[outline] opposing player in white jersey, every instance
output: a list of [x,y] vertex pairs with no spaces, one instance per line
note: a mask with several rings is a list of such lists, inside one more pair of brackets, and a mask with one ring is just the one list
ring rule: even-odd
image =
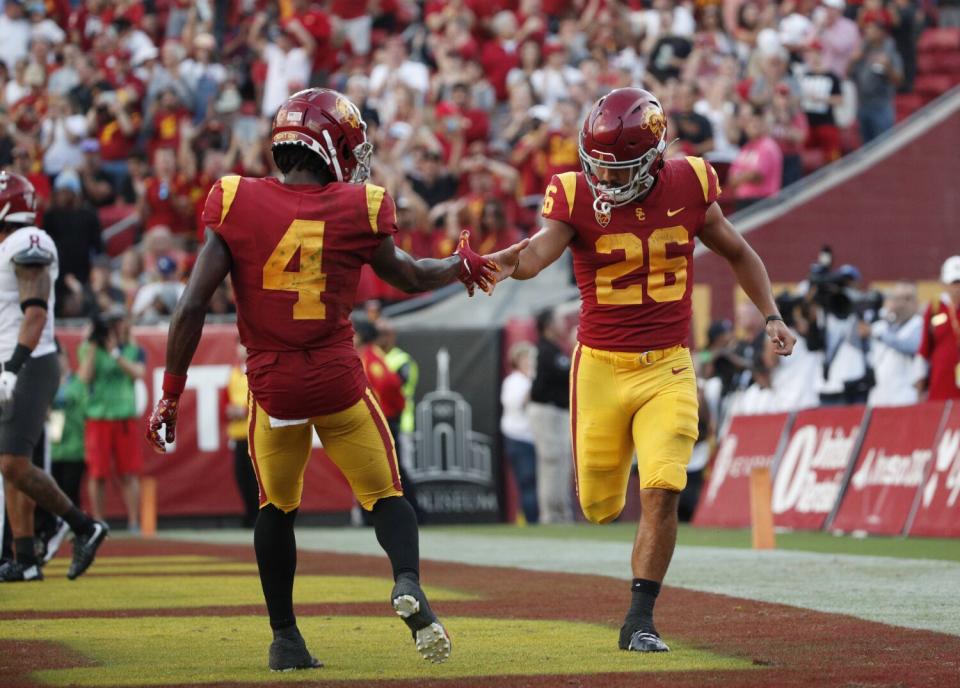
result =
[[66,520],[75,535],[73,557],[67,576],[73,580],[87,569],[108,532],[107,525],[82,513],[60,489],[51,477],[32,463],[30,458],[37,443],[41,438],[47,414],[59,384],[59,367],[53,328],[54,285],[58,272],[57,248],[50,236],[35,226],[35,192],[31,183],[22,176],[3,171],[0,175],[0,469],[17,559],[0,564],[0,583],[43,579],[34,548],[34,504]]

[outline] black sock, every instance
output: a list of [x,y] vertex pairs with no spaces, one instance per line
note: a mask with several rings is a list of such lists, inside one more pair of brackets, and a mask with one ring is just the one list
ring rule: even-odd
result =
[[626,625],[634,625],[645,628],[649,626],[650,631],[656,632],[653,626],[653,609],[661,588],[660,583],[646,579],[634,578],[631,585],[632,601],[626,616]]
[[21,537],[14,538],[14,549],[17,562],[24,566],[29,566],[37,564],[34,536]]
[[397,496],[378,500],[372,509],[371,516],[378,542],[386,553],[391,563],[395,580],[402,574],[410,574],[419,581],[419,547],[417,518],[414,509],[405,497]]
[[293,610],[292,592],[296,567],[296,547],[294,526],[297,510],[286,513],[270,504],[260,509],[254,530],[254,545],[262,587],[272,629],[280,630],[295,626],[296,620]]
[[61,516],[68,524],[74,533],[78,535],[84,535],[88,533],[92,527],[94,522],[92,518],[80,510],[76,506],[72,506],[67,512]]

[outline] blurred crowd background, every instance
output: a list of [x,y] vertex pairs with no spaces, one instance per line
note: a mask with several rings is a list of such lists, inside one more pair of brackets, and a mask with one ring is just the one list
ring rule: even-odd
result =
[[[56,314],[84,318],[120,302],[143,324],[169,316],[189,272],[204,228],[199,218],[208,189],[222,174],[274,175],[269,148],[270,119],[288,94],[311,85],[341,89],[361,107],[375,148],[374,179],[397,198],[401,246],[419,256],[448,256],[459,228],[470,227],[479,250],[493,251],[534,230],[544,185],[553,173],[578,169],[577,130],[586,107],[612,88],[640,84],[657,94],[669,115],[670,155],[701,155],[712,161],[722,177],[727,210],[748,206],[883,132],[901,115],[951,85],[933,81],[915,94],[918,37],[927,25],[957,26],[957,0],[860,0],[707,1],[641,0],[327,0],[155,0],[151,1],[5,0],[0,18],[0,163],[31,178],[44,206],[39,222],[58,241],[62,264]],[[399,300],[403,295],[366,275],[357,299]],[[228,283],[211,303],[212,313],[227,314],[235,309]]]

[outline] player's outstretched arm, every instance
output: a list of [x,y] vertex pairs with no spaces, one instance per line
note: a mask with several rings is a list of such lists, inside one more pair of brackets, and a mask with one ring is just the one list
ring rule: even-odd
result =
[[[171,320],[168,336],[166,366],[163,382],[163,393],[148,422],[146,437],[156,452],[165,453],[165,444],[174,442],[179,399],[186,383],[186,373],[200,339],[208,304],[215,291],[229,272],[232,264],[232,257],[226,244],[218,235],[208,228],[206,232],[206,241],[199,254],[186,288],[178,303]],[[161,437],[161,428],[165,428],[165,433]]]
[[407,293],[415,293],[433,290],[459,280],[465,284],[471,297],[477,285],[484,291],[491,291],[493,282],[492,277],[495,266],[487,260],[473,251],[469,244],[469,231],[463,231],[455,254],[443,259],[416,259],[397,247],[391,237],[385,237],[377,248],[371,261],[371,265],[378,276],[393,286]]
[[509,277],[520,280],[531,279],[561,256],[574,237],[575,231],[570,225],[556,220],[546,219],[545,224],[527,243],[522,242],[486,257],[499,266],[494,278],[498,282]]
[[770,339],[774,344],[776,353],[783,356],[791,355],[796,339],[781,319],[775,303],[769,278],[766,269],[758,255],[728,221],[717,203],[714,203],[708,208],[700,237],[704,244],[711,250],[724,258],[731,266],[741,287],[767,320],[766,331]]

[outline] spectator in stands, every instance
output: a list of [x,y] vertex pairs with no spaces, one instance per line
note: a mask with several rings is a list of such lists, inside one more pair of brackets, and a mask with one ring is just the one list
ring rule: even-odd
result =
[[846,5],[845,0],[823,0],[823,4],[814,15],[816,22],[820,27],[819,40],[823,47],[823,63],[826,68],[840,78],[846,77],[849,63],[860,47],[860,32],[855,21],[843,15]]
[[746,141],[731,165],[725,190],[736,199],[737,210],[745,208],[760,200],[776,195],[780,191],[782,182],[783,155],[775,140],[769,135],[768,110],[761,106],[746,105],[742,116]]
[[537,454],[537,486],[540,523],[558,523],[572,521],[573,516],[571,495],[572,465],[569,425],[569,378],[571,362],[566,346],[566,329],[560,315],[552,308],[537,314],[538,339],[536,374],[531,388],[528,416]]
[[960,0],[941,0],[938,4],[938,12],[939,26],[943,28],[960,28]]
[[249,454],[248,435],[248,385],[246,375],[246,349],[238,341],[235,364],[231,368],[223,399],[224,414],[227,421],[227,438],[234,455],[234,477],[244,510],[242,524],[243,528],[253,528],[259,511],[259,488],[252,461]]
[[13,162],[13,151],[16,145],[16,141],[13,135],[15,129],[11,123],[8,108],[0,104],[0,167],[5,168],[9,167]]
[[941,281],[945,287],[937,300],[926,307],[923,317],[922,335],[919,353],[929,363],[929,371],[925,383],[928,400],[960,399],[960,255],[955,255],[945,261],[941,270]]
[[695,111],[695,105],[697,101],[698,87],[694,82],[680,84],[677,88],[675,102],[676,109],[670,115],[674,125],[673,131],[675,136],[679,138],[684,154],[701,157],[714,149],[714,137],[712,125],[708,119]]
[[51,446],[52,474],[61,488],[74,504],[80,504],[80,489],[85,468],[84,445],[87,392],[87,386],[71,368],[69,354],[61,347],[59,354],[61,373],[61,383],[53,403],[48,424]]
[[841,104],[842,99],[840,79],[824,65],[822,46],[819,42],[813,42],[807,48],[805,55],[806,68],[800,77],[800,84],[802,96],[802,106],[807,118],[809,129],[808,148],[817,149],[822,155],[824,164],[837,160],[841,155],[840,132],[834,117],[834,108]]
[[175,151],[169,148],[159,148],[154,152],[153,165],[153,175],[145,180],[143,191],[138,200],[138,211],[142,225],[146,231],[158,226],[166,226],[176,235],[193,235],[193,209],[190,204],[188,182],[185,176],[177,171],[177,161]]
[[568,64],[568,51],[562,43],[549,43],[544,48],[545,64],[530,75],[530,83],[539,102],[551,108],[559,101],[568,99],[571,95],[571,89],[583,80],[581,72]]
[[867,23],[864,27],[864,41],[861,53],[851,62],[849,69],[850,76],[856,85],[858,93],[858,115],[861,137],[866,144],[892,127],[895,121],[894,100],[896,89],[903,79],[903,66],[902,61],[888,33],[888,28],[882,20],[876,19]]
[[77,169],[83,164],[83,153],[80,147],[80,143],[87,133],[86,119],[83,115],[71,113],[68,103],[62,96],[51,95],[48,100],[46,116],[42,120],[40,131],[40,144],[44,151],[43,158],[43,172],[52,178],[67,168]]
[[919,35],[923,28],[924,20],[924,14],[918,2],[914,0],[894,0],[888,5],[892,26],[891,33],[898,53],[901,57],[903,62],[903,79],[899,86],[898,91],[902,93],[912,92],[917,68],[917,48]]
[[51,205],[44,215],[43,224],[44,228],[57,245],[59,260],[59,272],[56,283],[57,307],[66,294],[67,288],[64,281],[71,277],[83,285],[88,283],[92,259],[103,252],[100,221],[96,212],[84,204],[80,176],[71,169],[58,174],[54,186],[54,193]]
[[448,170],[443,162],[443,157],[440,150],[424,146],[418,151],[414,168],[408,177],[413,190],[423,201],[427,207],[432,209],[456,196],[459,183],[457,177]]
[[180,280],[178,267],[174,259],[169,256],[160,256],[157,260],[156,266],[160,279],[143,285],[137,293],[132,305],[132,313],[140,324],[152,324],[172,315],[177,302],[185,289],[185,285]]
[[801,153],[804,143],[807,139],[809,130],[806,115],[800,107],[796,99],[791,96],[789,89],[783,83],[776,87],[771,107],[771,136],[779,146],[783,157],[782,186],[787,186],[803,177],[803,165]]
[[135,148],[142,118],[139,112],[131,108],[125,91],[111,91],[101,91],[94,100],[94,105],[87,114],[88,124],[88,131],[95,135],[100,145],[101,166],[113,179],[115,188],[120,188],[124,186],[128,176],[128,158]]
[[298,23],[287,24],[286,29],[281,29],[276,25],[271,25],[266,36],[261,35],[268,22],[266,13],[258,13],[249,29],[249,44],[267,65],[260,111],[263,117],[272,118],[282,103],[292,94],[306,87],[309,83],[312,61],[311,55],[314,47],[312,36]]
[[77,170],[80,177],[84,200],[95,208],[110,205],[115,202],[117,195],[113,185],[113,179],[101,168],[99,153],[99,144],[97,140],[92,138],[87,138],[80,142],[80,149],[84,155],[83,162]]
[[129,308],[132,306],[135,297],[143,283],[143,262],[137,249],[132,247],[124,251],[120,258],[120,269],[112,276],[112,286],[120,292],[122,297],[119,301]]
[[885,301],[883,316],[871,325],[860,321],[861,336],[869,341],[869,361],[874,371],[876,382],[868,397],[868,404],[875,406],[891,406],[915,404],[918,400],[917,384],[919,377],[916,356],[922,338],[923,320],[918,311],[916,286],[907,282],[900,282],[895,285]]
[[494,88],[499,102],[505,101],[508,95],[507,86],[507,77],[511,70],[519,66],[519,47],[524,41],[526,37],[519,29],[516,17],[512,12],[504,10],[497,13],[491,20],[490,29],[494,35],[494,39],[486,42],[482,48],[480,60],[488,79]]
[[370,98],[380,113],[383,121],[389,120],[398,107],[394,90],[396,86],[403,86],[413,93],[416,105],[420,105],[429,89],[429,70],[425,64],[410,59],[407,48],[402,38],[398,36],[390,39],[382,51],[379,61],[370,72]]
[[3,39],[0,43],[0,58],[12,73],[17,62],[27,56],[32,27],[25,14],[22,0],[10,0],[4,4],[3,12],[0,16],[0,35]]
[[500,399],[504,410],[499,424],[504,437],[504,449],[510,464],[515,481],[525,523],[536,524],[539,518],[536,466],[537,461],[533,435],[527,413],[534,370],[536,349],[528,342],[519,342],[511,347],[508,357],[511,365],[511,372],[502,382]]
[[143,471],[142,430],[136,407],[135,381],[143,379],[145,372],[145,351],[130,338],[130,329],[125,310],[119,306],[95,318],[89,339],[78,350],[78,376],[88,388],[85,452],[90,479],[88,484],[92,515],[98,520],[104,519],[105,481],[115,468],[121,479],[128,529],[132,533],[139,533],[140,477]]

